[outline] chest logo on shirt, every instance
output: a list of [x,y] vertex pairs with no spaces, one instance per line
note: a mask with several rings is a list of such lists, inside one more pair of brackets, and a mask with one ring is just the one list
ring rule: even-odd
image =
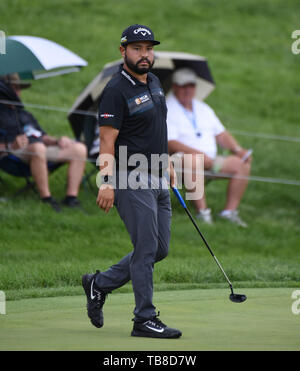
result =
[[135,103],[138,105],[139,105],[146,102],[150,100],[149,96],[146,94],[142,96],[135,99]]

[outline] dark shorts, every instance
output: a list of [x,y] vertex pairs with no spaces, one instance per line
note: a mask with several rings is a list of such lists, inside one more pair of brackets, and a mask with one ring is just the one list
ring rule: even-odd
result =
[[[11,175],[21,177],[27,177],[31,176],[31,173],[29,165],[21,160],[20,158],[12,154],[10,154],[1,158],[0,159],[0,169]],[[51,171],[55,169],[56,167],[60,165],[60,163],[57,163],[48,161],[48,170]]]

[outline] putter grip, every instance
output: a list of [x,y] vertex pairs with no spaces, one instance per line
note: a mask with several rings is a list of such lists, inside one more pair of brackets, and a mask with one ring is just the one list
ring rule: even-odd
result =
[[172,187],[172,189],[175,195],[179,201],[181,205],[185,208],[187,208],[187,207],[184,200],[183,199],[181,195],[176,187]]

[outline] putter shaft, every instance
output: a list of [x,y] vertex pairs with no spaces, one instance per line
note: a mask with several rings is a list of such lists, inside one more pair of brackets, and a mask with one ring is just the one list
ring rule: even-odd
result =
[[233,289],[232,284],[224,270],[218,260],[209,246],[205,238],[201,232],[199,228],[191,214],[187,207],[184,208],[190,219],[200,235],[202,239],[219,268],[220,269],[229,285],[230,289],[233,295]]

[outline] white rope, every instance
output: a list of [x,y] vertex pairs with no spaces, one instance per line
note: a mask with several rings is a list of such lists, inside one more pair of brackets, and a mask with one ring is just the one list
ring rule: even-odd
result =
[[261,138],[274,140],[278,140],[292,142],[300,142],[300,138],[298,137],[292,137],[280,135],[275,135],[263,133],[258,133],[248,132],[236,130],[231,130],[230,128],[230,132],[234,134],[239,135],[255,137]]
[[[56,111],[65,113],[69,113],[71,109],[67,109],[62,107],[43,105],[41,105],[26,103],[21,103],[16,101],[4,100],[0,99],[0,103],[9,105],[18,106],[23,106],[44,110]],[[97,117],[96,113],[92,111],[80,110],[75,110],[71,113],[77,114],[91,116]]]
[[[35,156],[39,157],[41,156],[37,153],[29,151],[23,150],[18,154],[17,151],[19,150],[12,150],[4,149],[0,149],[0,154],[3,153],[11,154],[19,158],[18,155],[22,155],[31,156],[31,157]],[[96,163],[96,160],[92,158],[82,159],[83,158],[71,157],[63,157],[63,159],[58,162],[78,161],[94,163]],[[47,159],[47,161],[52,162],[56,162],[55,159]],[[1,157],[0,155],[0,161],[6,156]],[[1,167],[0,169],[1,171]]]
[[[218,178],[231,178],[270,183],[291,185],[300,186],[300,180],[287,179],[273,178],[269,177],[253,176],[245,177],[247,176],[234,176],[230,174],[220,173],[215,174],[210,172],[204,171],[203,174],[207,176],[212,176]],[[300,142],[300,138],[296,137],[290,137],[286,136],[274,135],[262,133],[253,133],[235,130],[229,130],[233,133],[239,135],[243,135],[256,137],[268,139],[288,141],[293,142]],[[21,103],[16,101],[4,100],[0,100],[0,103],[18,106],[25,106],[38,109],[47,110],[57,111],[67,113],[71,110],[61,107],[51,106],[45,105],[41,105],[26,103]],[[71,112],[76,114],[92,116],[97,117],[97,114],[95,112],[82,110],[75,110]],[[94,159],[89,159],[84,160],[77,158],[72,157],[70,158],[64,158],[65,161],[69,161],[73,160],[90,162],[95,163]],[[39,154],[27,151],[23,151],[22,153],[29,156],[34,156]],[[4,150],[0,149],[0,152],[16,154],[14,151]]]
[[215,174],[207,171],[204,171],[204,175],[208,176],[224,178],[230,178],[241,179],[245,180],[262,182],[273,183],[281,184],[292,185],[300,186],[300,182],[299,180],[287,179],[273,178],[269,177],[253,176],[232,176],[231,174],[219,173]]
[[[287,179],[255,176],[239,176],[230,174],[222,173],[215,173],[208,171],[204,171],[202,172],[198,172],[198,174],[203,175],[208,177],[219,178],[239,179],[244,180],[261,182],[279,184],[292,185],[296,186],[300,186],[300,180]],[[71,161],[72,160],[88,162],[92,163],[96,163],[95,159],[88,158],[83,160],[82,158],[68,157],[64,157],[63,162]],[[36,153],[25,150],[21,153],[30,156],[40,156]],[[15,151],[0,149],[0,153],[10,153],[16,156]],[[191,171],[185,170],[185,174],[187,172],[191,173]],[[193,170],[192,173],[196,173]],[[1,161],[1,156],[0,159]]]
[[[258,133],[243,131],[232,129],[230,129],[230,132],[237,135],[247,136],[260,138],[264,139],[277,140],[300,143],[300,137],[292,137],[281,135],[276,135],[265,133]],[[26,106],[32,108],[61,112],[70,114],[70,109],[65,108],[61,107],[45,105],[41,105],[26,103],[21,103],[16,101],[4,100],[0,99],[0,103],[18,106]],[[76,114],[97,117],[97,113],[92,111],[78,110],[74,110],[71,114]]]

